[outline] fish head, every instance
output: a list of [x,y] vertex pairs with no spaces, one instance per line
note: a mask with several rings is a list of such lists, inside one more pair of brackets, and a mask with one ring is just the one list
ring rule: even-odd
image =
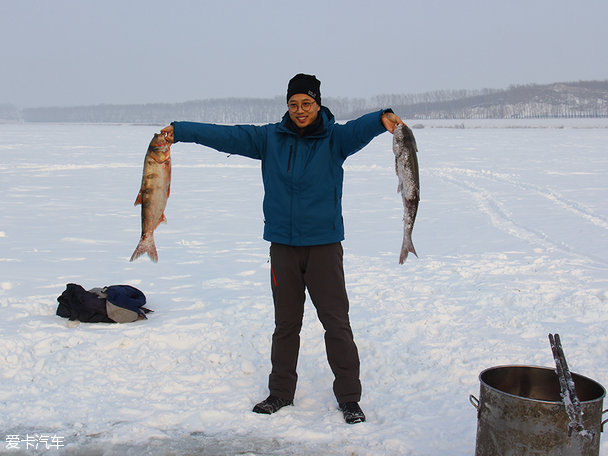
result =
[[149,145],[148,150],[148,154],[152,156],[154,160],[160,163],[167,161],[170,157],[170,143],[166,139],[164,135],[159,133],[155,133]]
[[164,135],[160,133],[155,133],[150,143],[150,147],[162,147],[168,145],[167,141]]
[[394,137],[394,140],[403,142],[405,138],[406,133],[405,130],[406,126],[402,124],[397,124],[394,129],[393,133]]
[[400,124],[395,126],[393,133],[393,151],[396,157],[398,157],[404,153],[404,147],[403,147],[405,139],[405,126]]

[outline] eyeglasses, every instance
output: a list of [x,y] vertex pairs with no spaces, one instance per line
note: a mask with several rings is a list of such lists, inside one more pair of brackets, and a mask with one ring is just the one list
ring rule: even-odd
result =
[[288,107],[290,112],[296,112],[300,107],[303,111],[307,112],[310,111],[312,107],[316,102],[317,101],[304,101],[299,105],[296,103],[288,103]]

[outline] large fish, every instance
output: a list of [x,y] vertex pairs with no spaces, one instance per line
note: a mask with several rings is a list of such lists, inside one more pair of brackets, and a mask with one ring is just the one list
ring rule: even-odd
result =
[[145,158],[141,186],[134,205],[141,204],[141,219],[142,231],[140,240],[130,260],[133,261],[146,252],[153,262],[158,262],[158,257],[153,236],[155,230],[161,222],[167,222],[164,213],[170,191],[171,170],[170,145],[162,134],[155,134],[149,145]]
[[417,156],[417,145],[413,134],[410,128],[402,124],[400,124],[395,127],[393,139],[393,150],[395,157],[395,168],[398,179],[398,193],[401,193],[404,207],[404,228],[403,241],[400,254],[399,263],[403,265],[410,251],[417,256],[411,237],[418,208],[420,192],[419,172]]

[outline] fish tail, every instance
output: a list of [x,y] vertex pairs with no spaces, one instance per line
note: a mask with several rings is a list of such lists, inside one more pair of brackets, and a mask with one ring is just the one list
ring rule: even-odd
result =
[[153,233],[149,235],[143,234],[130,260],[131,262],[143,255],[145,252],[154,263],[158,262],[158,256],[153,237]]
[[399,264],[404,264],[404,263],[407,258],[409,252],[413,253],[416,257],[418,257],[417,253],[411,240],[409,237],[404,239],[400,253]]
[[418,258],[417,252],[416,251],[413,245],[413,243],[410,243],[410,246],[408,246],[408,250],[412,253]]
[[404,264],[405,260],[406,260],[408,255],[408,251],[404,248],[403,247],[400,254],[399,263],[400,264]]

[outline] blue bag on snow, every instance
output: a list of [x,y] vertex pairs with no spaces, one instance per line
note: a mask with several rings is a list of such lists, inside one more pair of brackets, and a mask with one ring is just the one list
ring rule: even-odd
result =
[[144,293],[134,287],[127,285],[114,285],[103,288],[96,288],[86,291],[78,284],[68,284],[66,290],[58,299],[59,303],[57,315],[62,317],[85,322],[127,323],[147,318],[146,313],[153,312],[145,307],[146,299]]

